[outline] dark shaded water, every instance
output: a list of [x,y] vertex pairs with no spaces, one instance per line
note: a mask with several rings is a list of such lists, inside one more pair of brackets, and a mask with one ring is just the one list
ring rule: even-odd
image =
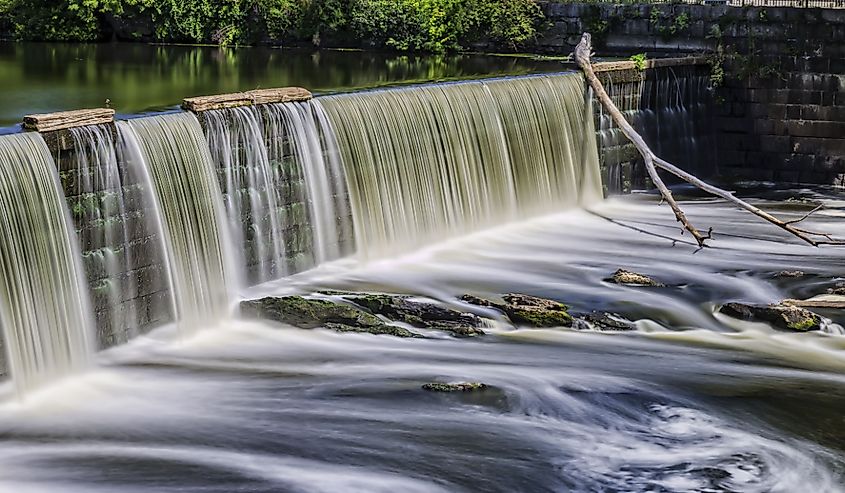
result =
[[[452,303],[460,293],[526,292],[567,301],[577,309],[610,308],[638,321],[637,333],[617,334],[493,327],[486,338],[401,340],[388,337],[298,330],[256,322],[228,321],[184,341],[163,330],[102,355],[99,369],[0,408],[0,491],[19,492],[440,492],[444,491],[559,492],[841,492],[845,470],[845,339],[834,322],[825,333],[786,335],[761,324],[739,323],[714,315],[713,305],[728,300],[767,302],[820,290],[845,275],[841,249],[807,247],[717,201],[689,201],[684,206],[696,223],[716,226],[714,248],[700,251],[685,241],[673,242],[679,232],[670,211],[648,196],[607,201],[588,210],[564,213],[456,239],[402,257],[363,265],[349,258],[286,281],[254,288],[248,295],[305,292],[324,287],[418,293]],[[620,266],[647,272],[673,285],[659,290],[616,286],[601,280]],[[826,200],[831,209],[817,218],[814,227],[842,234],[843,201],[836,195],[804,190],[785,194]],[[430,381],[483,381],[494,387],[480,394],[445,395],[425,393],[419,386]],[[772,274],[787,268],[804,270],[809,280],[776,280]],[[786,213],[795,206],[781,201],[762,203]]]
[[355,51],[274,49],[265,47],[233,48],[131,44],[96,44],[86,45],[23,43],[0,43],[0,126],[6,127],[19,123],[24,115],[29,114],[103,106],[107,97],[119,114],[129,114],[170,108],[178,105],[184,97],[198,96],[273,87],[300,86],[316,92],[332,92],[402,83],[529,73],[561,70],[560,62],[534,60],[530,58],[476,55],[420,56]]

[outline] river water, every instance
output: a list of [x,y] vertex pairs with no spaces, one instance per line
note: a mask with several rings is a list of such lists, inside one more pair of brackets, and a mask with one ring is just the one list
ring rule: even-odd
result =
[[478,55],[421,56],[345,50],[276,49],[264,47],[224,48],[205,46],[186,46],[131,44],[0,43],[0,128],[0,134],[13,131],[24,115],[103,106],[107,98],[120,116],[176,108],[185,97],[219,94],[263,88],[298,86],[320,93],[384,86],[393,84],[560,71],[561,62],[521,57]]
[[[0,492],[454,492],[458,491],[525,492],[827,492],[842,491],[845,472],[845,338],[837,334],[844,319],[834,317],[823,334],[785,334],[760,324],[734,322],[713,315],[715,304],[730,300],[765,302],[812,294],[845,273],[841,249],[808,247],[718,201],[689,198],[683,203],[695,223],[715,226],[713,247],[700,251],[681,236],[669,210],[650,195],[634,195],[578,210],[508,225],[435,245],[405,256],[363,264],[346,258],[288,280],[253,288],[245,297],[333,288],[415,293],[452,303],[462,293],[489,294],[520,292],[565,300],[576,310],[612,310],[637,321],[638,332],[614,334],[560,330],[517,330],[500,324],[479,340],[409,339],[294,329],[268,323],[228,320],[183,340],[166,328],[100,355],[97,369],[0,407]],[[825,200],[831,208],[814,219],[815,227],[844,234],[842,196],[832,191],[788,190],[757,202],[784,213],[795,207],[789,197]],[[654,275],[670,286],[656,289],[617,286],[601,281],[620,266]],[[430,381],[482,381],[493,387],[483,392],[456,395],[425,393],[419,386]],[[784,269],[805,271],[804,279],[775,279],[772,275]]]

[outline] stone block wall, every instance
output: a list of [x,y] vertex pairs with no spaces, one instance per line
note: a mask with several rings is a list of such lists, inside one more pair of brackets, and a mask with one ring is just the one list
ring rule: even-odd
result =
[[718,172],[726,178],[844,185],[845,181],[845,9],[812,9],[781,7],[743,7],[672,4],[652,5],[578,4],[547,2],[543,6],[551,25],[537,42],[537,52],[563,54],[571,52],[584,31],[592,32],[597,55],[626,56],[637,53],[660,56],[688,53],[708,53],[713,66],[710,73],[714,83],[712,106],[716,136],[712,143],[718,152]]
[[[131,337],[173,320],[170,290],[157,230],[152,224],[151,205],[145,198],[145,185],[118,160],[123,190],[108,189],[95,167],[81,168],[79,153],[87,151],[76,146],[69,130],[42,133],[53,155],[80,243],[80,250],[89,287],[100,347],[107,347],[127,341]],[[101,205],[116,200],[118,194],[124,197],[123,214],[114,213],[103,216]],[[116,130],[113,124],[106,127],[113,140]],[[92,187],[82,185],[87,180]]]
[[[711,93],[708,88],[709,67],[705,65],[685,65],[681,61],[678,65],[649,68],[643,71],[631,70],[617,70],[597,73],[610,97],[646,141],[659,155],[703,177],[710,177],[716,174],[717,153],[715,147],[715,123]],[[641,158],[637,150],[613,123],[598,101],[594,101],[598,146],[606,194],[624,193],[648,187],[649,183]],[[670,183],[671,177],[665,177]]]

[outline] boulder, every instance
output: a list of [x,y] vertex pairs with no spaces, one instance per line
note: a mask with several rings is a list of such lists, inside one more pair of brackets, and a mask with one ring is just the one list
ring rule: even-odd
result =
[[584,314],[575,314],[575,320],[572,327],[576,330],[595,330],[605,332],[615,332],[632,331],[636,330],[636,325],[631,321],[617,314],[613,314],[602,312],[593,312]]
[[348,294],[342,296],[347,300],[366,309],[372,313],[381,315],[391,320],[403,322],[417,328],[439,330],[448,332],[457,337],[472,337],[484,335],[484,331],[478,327],[481,325],[480,318],[472,314],[463,313],[434,303],[415,301],[409,296],[378,294]]
[[407,329],[388,325],[379,318],[356,307],[325,300],[303,298],[299,296],[288,296],[286,297],[269,297],[257,300],[242,301],[241,306],[241,313],[248,317],[268,319],[303,329],[312,329],[323,327],[342,332],[357,332],[392,335],[398,337],[419,337]]
[[646,275],[622,269],[618,269],[610,278],[606,279],[607,282],[623,285],[659,287],[664,287],[664,284]]
[[485,390],[489,387],[486,384],[477,382],[447,383],[438,383],[429,383],[422,385],[422,389],[427,391],[434,392],[448,393],[457,392],[472,392]]
[[758,305],[752,305],[740,303],[729,303],[722,306],[719,311],[728,316],[744,320],[765,322],[770,324],[774,327],[783,330],[798,332],[816,331],[821,329],[822,320],[820,316],[803,308],[786,304]]
[[507,294],[502,297],[502,303],[496,302],[470,295],[465,295],[460,299],[468,304],[496,309],[506,314],[513,324],[540,328],[563,327],[571,327],[574,318],[567,312],[569,308],[565,305],[556,301],[522,294]]
[[806,275],[803,271],[793,270],[795,271],[781,271],[774,274],[774,278],[800,278]]

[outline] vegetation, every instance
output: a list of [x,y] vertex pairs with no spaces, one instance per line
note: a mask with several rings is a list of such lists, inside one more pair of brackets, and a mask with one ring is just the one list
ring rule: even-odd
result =
[[543,21],[542,11],[535,0],[0,0],[0,26],[12,32],[15,38],[56,41],[95,41],[114,37],[163,41],[227,44],[245,44],[261,42],[285,43],[303,41],[319,44],[325,39],[342,40],[368,40],[376,47],[437,52],[467,48],[479,40],[491,41],[513,50],[532,40]]

